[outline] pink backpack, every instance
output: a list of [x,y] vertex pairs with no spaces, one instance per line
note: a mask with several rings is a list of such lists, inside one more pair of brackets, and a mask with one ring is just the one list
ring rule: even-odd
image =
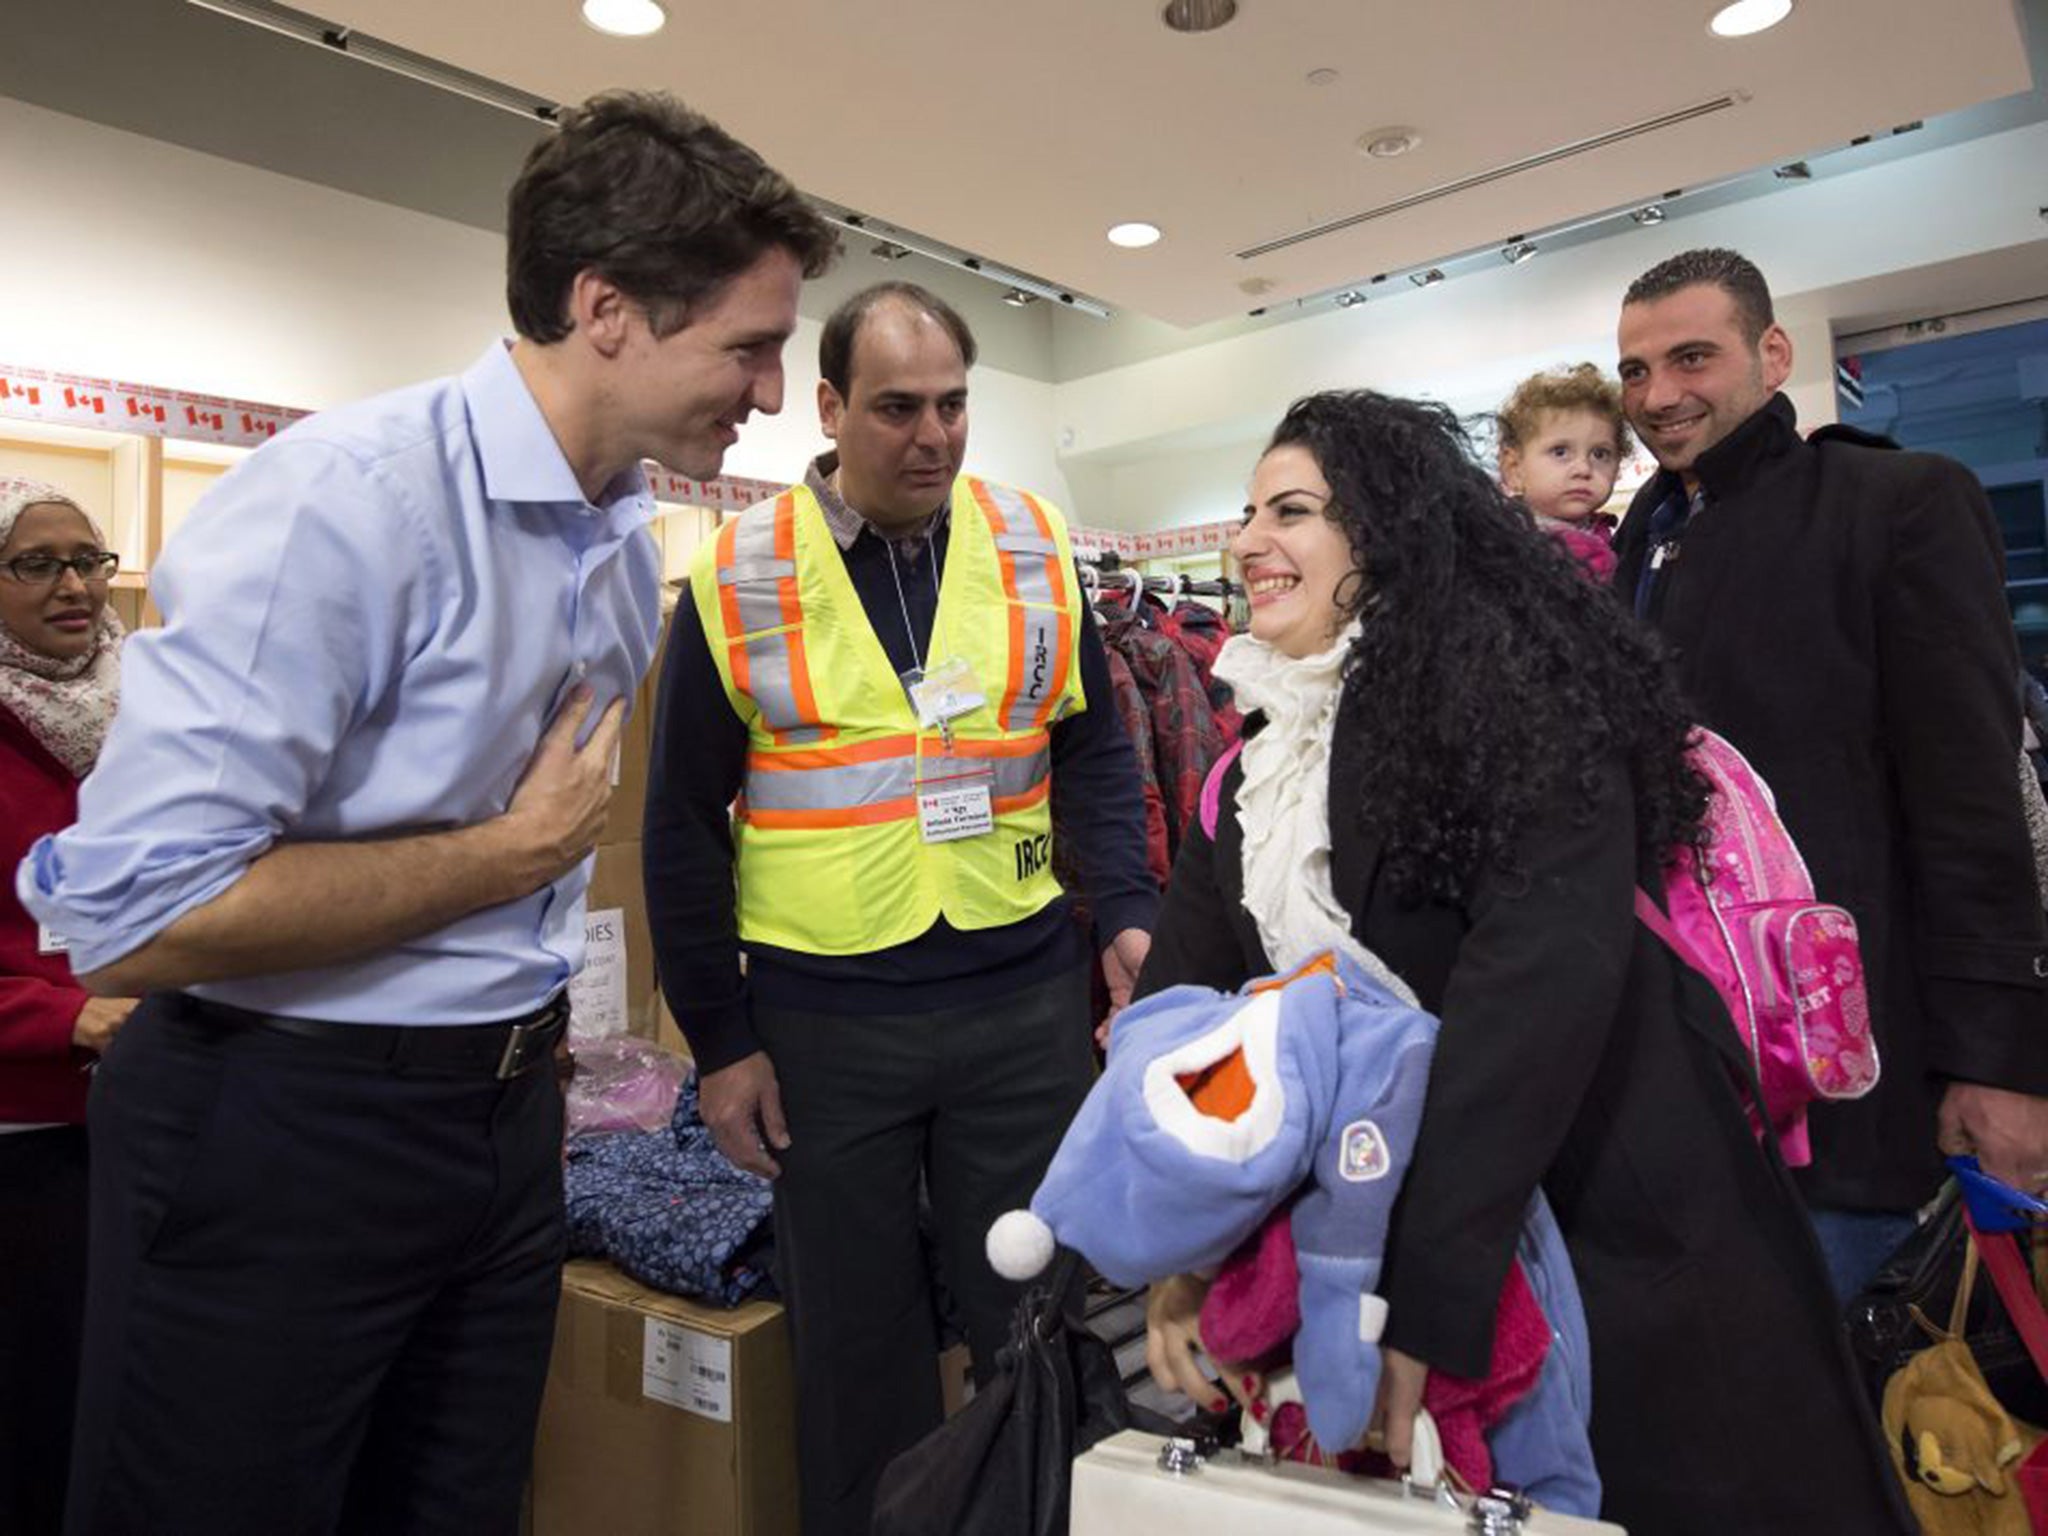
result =
[[1854,1099],[1868,1093],[1880,1077],[1856,926],[1847,910],[1817,901],[1809,873],[1782,821],[1769,787],[1737,749],[1712,731],[1699,729],[1690,753],[1692,764],[1713,786],[1707,816],[1710,858],[1703,872],[1690,848],[1680,850],[1664,885],[1669,918],[1641,888],[1635,892],[1636,916],[1719,992],[1752,1059],[1763,1103],[1749,1105],[1750,1120],[1760,1138],[1768,1125],[1788,1166],[1811,1163],[1806,1107],[1815,1099]]

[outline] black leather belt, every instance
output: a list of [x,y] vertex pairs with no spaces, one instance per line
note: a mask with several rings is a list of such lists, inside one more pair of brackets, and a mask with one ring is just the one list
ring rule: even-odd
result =
[[195,1015],[222,1023],[312,1041],[324,1048],[391,1066],[509,1080],[549,1061],[567,1029],[570,1011],[565,991],[532,1013],[508,1021],[475,1025],[398,1025],[345,1023],[260,1013],[185,995],[182,1000]]

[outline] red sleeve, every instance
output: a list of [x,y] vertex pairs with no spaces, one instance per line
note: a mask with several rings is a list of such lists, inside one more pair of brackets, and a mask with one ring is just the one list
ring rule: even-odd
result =
[[90,994],[80,989],[13,974],[0,974],[0,1061],[67,1058],[71,1052],[73,1027]]
[[40,954],[39,925],[13,895],[13,873],[37,836],[66,826],[75,818],[76,780],[36,744],[12,714],[0,708],[0,797],[9,809],[5,825],[0,827],[0,871],[6,882],[0,889],[0,1062],[64,1059],[70,1053],[73,1025],[90,995],[76,986],[64,956]]

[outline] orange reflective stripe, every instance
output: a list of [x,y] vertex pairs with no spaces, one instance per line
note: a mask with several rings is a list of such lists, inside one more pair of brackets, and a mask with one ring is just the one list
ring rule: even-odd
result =
[[905,734],[837,747],[788,752],[752,752],[749,757],[749,771],[799,771],[873,762],[914,755],[916,743],[915,736]]
[[[715,581],[726,640],[729,666],[735,691],[743,695],[748,694],[750,679],[737,591],[733,585],[722,581]],[[738,520],[734,519],[724,523],[717,534],[715,570],[729,570],[734,563]]]
[[1055,657],[1051,681],[1045,690],[1033,717],[1033,724],[1041,730],[1047,726],[1054,710],[1066,694],[1072,647],[1068,625],[1061,623],[1056,626]]
[[787,493],[777,501],[774,517],[773,548],[777,559],[790,562],[791,574],[778,580],[778,594],[784,623],[791,626],[800,626],[803,620],[798,579],[795,573],[795,497]]
[[915,796],[855,807],[839,809],[811,809],[767,810],[749,807],[745,818],[751,825],[767,830],[825,830],[883,823],[912,818],[916,813],[917,805]]
[[1020,794],[994,798],[992,804],[993,812],[999,816],[1031,809],[1046,800],[1050,791],[1050,779],[1042,780],[1033,788]]
[[1009,614],[1006,680],[997,718],[1007,728],[1015,718],[1018,701],[1024,692],[1026,675],[1026,608],[1015,596],[1014,578],[1006,573],[1005,582],[1010,594],[1007,606]]
[[[1050,740],[1043,732],[1003,739],[956,739],[950,747],[945,749],[947,755],[954,757],[1027,757],[1047,749]],[[936,746],[938,738],[927,737],[928,744]]]

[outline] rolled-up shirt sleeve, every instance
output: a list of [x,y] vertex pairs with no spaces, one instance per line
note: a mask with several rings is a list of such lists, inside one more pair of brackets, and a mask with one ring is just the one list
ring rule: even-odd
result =
[[17,895],[37,918],[70,940],[73,967],[82,974],[117,961],[229,887],[272,845],[302,832],[301,813],[332,771],[335,747],[357,724],[375,719],[410,647],[409,618],[420,613],[415,594],[433,581],[432,552],[404,489],[334,443],[280,440],[220,481],[157,563],[150,584],[165,626],[132,635],[123,652],[122,703],[98,765],[81,787],[78,823],[35,844],[17,872]]

